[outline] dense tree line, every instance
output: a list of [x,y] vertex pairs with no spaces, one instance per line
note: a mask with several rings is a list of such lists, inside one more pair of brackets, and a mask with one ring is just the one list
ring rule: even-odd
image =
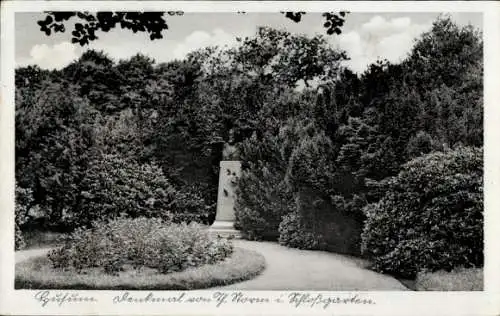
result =
[[346,53],[332,48],[322,36],[308,37],[263,27],[252,37],[240,39],[240,45],[234,48],[208,47],[191,53],[184,59],[158,64],[146,56],[140,55],[116,62],[101,52],[90,50],[62,70],[48,71],[32,66],[16,69],[16,177],[20,199],[28,201],[17,224],[21,229],[33,225],[66,230],[125,213],[130,216],[161,216],[162,209],[171,211],[177,221],[211,222],[215,214],[218,168],[224,142],[232,141],[238,147],[243,166],[236,209],[237,225],[247,238],[279,240],[283,244],[295,247],[359,253],[362,244],[377,244],[370,233],[363,230],[363,224],[386,196],[389,181],[407,168],[408,162],[427,154],[483,145],[482,119],[483,115],[482,84],[483,70],[481,34],[471,27],[459,27],[447,17],[440,17],[433,25],[432,29],[418,38],[408,56],[401,63],[377,62],[358,75],[340,66],[348,57]]

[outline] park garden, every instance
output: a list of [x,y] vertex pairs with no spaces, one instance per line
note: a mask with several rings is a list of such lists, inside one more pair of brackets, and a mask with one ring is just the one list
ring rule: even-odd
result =
[[278,244],[282,247],[340,254],[366,260],[368,269],[410,282],[418,290],[482,290],[483,240],[483,45],[481,33],[470,26],[459,26],[445,15],[436,20],[430,30],[417,38],[408,56],[397,64],[382,59],[358,75],[343,65],[350,56],[329,44],[326,35],[310,37],[261,26],[253,36],[239,39],[238,47],[207,47],[193,52],[183,59],[160,64],[143,54],[115,62],[102,51],[90,50],[61,70],[44,70],[34,65],[16,68],[16,169],[15,250],[51,246],[49,253],[18,263],[16,269],[16,288],[128,289],[192,289],[226,285],[256,277],[266,269],[266,261],[257,248],[250,250],[238,246],[238,241],[214,236],[206,229],[215,221],[220,160],[226,143],[235,147],[243,169],[237,182],[236,225],[244,240]]

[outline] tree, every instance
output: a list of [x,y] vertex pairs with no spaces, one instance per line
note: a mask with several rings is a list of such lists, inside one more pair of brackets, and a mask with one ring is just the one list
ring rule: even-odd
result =
[[[290,106],[297,103],[297,98],[293,95],[301,95],[293,90],[302,82],[308,85],[313,81],[326,82],[338,76],[341,61],[346,59],[345,52],[332,49],[323,36],[315,36],[311,38],[303,35],[296,35],[286,31],[260,27],[254,37],[240,38],[241,46],[231,49],[210,51],[201,58],[202,68],[206,70],[198,87],[204,91],[205,98],[212,101],[212,111],[217,114],[217,121],[222,122],[222,139],[227,139],[229,130],[233,129],[237,141],[250,137],[255,131],[260,138],[271,127],[276,133],[280,127],[278,121],[284,122],[291,113],[286,111],[279,106]],[[289,108],[286,110],[297,110]]]
[[[325,22],[323,25],[324,28],[326,28],[326,32],[328,35],[337,34],[337,35],[341,34],[341,28],[345,21],[345,17],[349,12],[345,11],[341,11],[337,13],[333,12],[325,12],[321,15],[325,18]],[[281,12],[286,17],[297,23],[301,21],[302,16],[306,14],[306,12],[292,12]]]
[[[163,38],[163,31],[168,29],[166,16],[183,15],[183,11],[153,12],[99,12],[95,13],[83,12],[67,12],[53,11],[47,13],[44,20],[37,21],[41,31],[49,36],[53,33],[66,31],[65,22],[73,18],[78,18],[78,22],[75,23],[72,33],[72,43],[78,43],[82,46],[88,45],[90,42],[99,39],[95,32],[107,32],[115,28],[119,25],[123,29],[128,29],[135,33],[140,32],[144,32],[148,33],[151,40],[159,39]],[[332,12],[326,12],[322,15],[325,19],[324,26],[328,35],[337,34],[341,34],[341,28],[345,21],[345,17],[349,12],[342,11],[338,13]],[[305,12],[282,12],[286,17],[297,23],[301,21],[301,19]]]
[[482,74],[482,57],[483,47],[482,34],[470,25],[461,27],[456,24],[448,14],[440,17],[434,22],[431,30],[423,34],[415,43],[408,58],[403,64],[413,71],[408,72],[407,80],[412,82],[415,86],[419,87],[420,92],[444,85],[451,87],[455,86],[463,81],[467,74],[470,68],[478,67]]
[[421,128],[432,135],[436,136],[440,141],[452,147],[459,143],[476,146],[482,146],[483,126],[482,122],[483,112],[483,47],[482,34],[471,26],[460,27],[452,21],[451,16],[440,16],[434,23],[431,30],[423,34],[416,42],[408,58],[402,64],[405,73],[404,80],[416,90],[422,100],[428,100],[422,103]]
[[61,77],[66,79],[75,85],[79,87],[79,95],[87,98],[94,107],[103,113],[111,114],[121,110],[123,104],[119,97],[121,94],[120,88],[123,81],[122,75],[118,70],[113,60],[108,55],[101,51],[91,50],[86,50],[79,59],[74,61],[61,70]]
[[17,89],[23,90],[23,92],[33,91],[40,87],[43,81],[49,77],[50,71],[41,69],[38,65],[32,65],[34,66],[21,67],[16,69],[15,74],[15,85]]
[[[40,30],[49,36],[52,32],[65,32],[66,28],[64,22],[72,18],[77,17],[80,21],[75,24],[72,33],[72,43],[79,43],[82,47],[97,39],[96,31],[108,32],[119,24],[122,29],[128,29],[134,32],[148,32],[151,40],[163,38],[162,31],[169,28],[164,17],[164,12],[98,12],[94,14],[87,12],[48,12],[44,20],[37,21],[40,26]],[[167,12],[171,15],[178,14],[175,12]]]
[[94,137],[93,131],[98,112],[88,104],[87,100],[78,96],[78,88],[67,82],[55,83],[45,82],[42,88],[34,91],[34,97],[16,99],[16,171],[16,179],[21,187],[33,190],[34,203],[39,205],[47,212],[46,216],[55,227],[63,227],[65,214],[70,211],[78,204],[79,184],[85,173],[87,165],[93,154]]
[[312,79],[324,82],[337,76],[340,70],[340,61],[347,59],[346,52],[339,50],[335,50],[330,47],[326,39],[322,36],[317,36],[310,38],[304,35],[298,35],[285,31],[264,27],[260,27],[255,37],[243,39],[241,46],[234,55],[233,62],[238,64],[246,73],[255,72],[255,77],[259,78],[264,84],[271,83],[289,87],[295,87],[299,81],[303,81],[307,87]]

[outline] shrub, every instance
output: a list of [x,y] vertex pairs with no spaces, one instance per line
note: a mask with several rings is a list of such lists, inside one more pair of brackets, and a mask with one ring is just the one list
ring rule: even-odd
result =
[[172,221],[179,223],[185,222],[186,223],[194,222],[201,223],[208,223],[208,219],[214,207],[206,204],[205,200],[201,196],[203,190],[198,190],[188,187],[183,187],[172,191],[176,193],[170,193],[168,197],[169,205],[168,209],[172,214]]
[[426,154],[430,153],[436,146],[435,142],[432,138],[427,132],[423,131],[419,131],[417,134],[410,138],[407,145],[405,150],[406,154],[409,158],[414,158]]
[[28,221],[29,217],[31,208],[32,210],[34,200],[30,189],[23,188],[16,185],[15,190],[15,250],[23,249],[26,245],[22,232],[21,227]]
[[290,195],[285,184],[280,176],[272,173],[263,162],[257,164],[253,164],[251,168],[243,171],[238,181],[236,207],[236,227],[242,230],[242,232],[247,239],[254,239],[275,240],[279,237],[278,228],[283,216],[289,212],[290,200]]
[[134,268],[147,267],[156,269],[161,273],[166,273],[183,270],[187,268],[213,263],[223,260],[231,254],[233,250],[232,244],[226,240],[220,239],[214,240],[210,237],[209,232],[197,223],[181,224],[168,223],[158,219],[141,218],[127,219],[123,218],[104,223],[96,223],[92,229],[78,229],[69,236],[63,246],[50,252],[48,256],[55,268],[73,269],[79,272],[89,268],[103,268],[104,272],[114,274],[130,266]]
[[338,196],[332,199],[326,199],[320,195],[317,191],[311,189],[303,188],[296,195],[296,205],[293,211],[285,216],[279,228],[280,235],[279,240],[280,244],[295,248],[323,250],[341,253],[358,255],[360,252],[360,237],[362,226],[362,221],[350,212],[348,203]]
[[434,271],[440,269],[450,270],[457,266],[472,267],[483,266],[483,174],[482,149],[462,147],[447,152],[436,152],[415,159],[405,164],[398,176],[385,181],[386,195],[377,203],[368,205],[364,210],[367,217],[362,235],[362,251],[373,259],[373,267],[377,270],[413,278],[421,270]]
[[302,187],[310,187],[322,192],[327,195],[331,192],[332,187],[333,169],[332,158],[334,154],[332,142],[323,132],[310,136],[302,137],[291,154],[286,174],[286,179],[292,190],[296,192]]
[[107,274],[95,269],[85,274],[78,274],[70,270],[54,269],[49,259],[45,256],[31,258],[20,263],[16,264],[15,289],[46,289],[99,290],[187,290],[201,289],[227,285],[251,279],[264,270],[266,265],[264,257],[257,252],[235,247],[234,252],[226,260],[178,272],[166,274],[155,273],[153,269],[148,268],[132,273],[126,271],[116,274]]
[[280,243],[288,246],[309,249],[317,249],[354,254],[359,254],[359,243],[362,221],[358,218],[359,211],[351,213],[353,202],[347,203],[341,195],[335,176],[335,170],[333,160],[335,150],[331,141],[322,131],[312,135],[304,135],[291,153],[290,160],[286,174],[286,182],[294,193],[295,201],[294,214],[290,214],[280,226]]
[[303,219],[298,212],[291,212],[283,217],[283,219],[279,226],[279,244],[294,248],[305,249],[318,249],[324,246],[321,241],[321,238],[310,231],[308,231],[304,224],[304,220]]
[[17,224],[16,222],[15,227],[15,250],[20,250],[26,247],[26,244],[22,234],[21,230]]
[[186,214],[201,214],[204,210],[205,206],[202,198],[196,195],[179,192],[170,184],[160,168],[153,164],[141,164],[113,155],[101,155],[103,156],[92,161],[81,184],[82,191],[79,206],[76,214],[70,214],[74,227],[89,226],[93,221],[108,220],[116,218],[122,214],[132,217],[157,217],[168,219],[173,215],[175,220],[179,222],[186,219]]
[[238,180],[236,192],[235,214],[236,218],[235,227],[241,230],[244,237],[248,239],[276,240],[279,236],[278,227],[283,215],[289,212],[289,207],[291,196],[283,180],[286,166],[286,161],[280,152],[282,148],[279,136],[267,135],[264,139],[260,140],[254,135],[241,144],[242,173]]

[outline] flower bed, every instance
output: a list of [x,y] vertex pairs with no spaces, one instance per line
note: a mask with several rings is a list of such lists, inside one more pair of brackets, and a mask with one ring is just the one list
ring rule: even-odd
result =
[[231,241],[223,239],[213,239],[205,228],[196,223],[186,224],[176,224],[153,218],[141,218],[131,219],[123,218],[104,223],[96,223],[92,229],[78,229],[69,236],[62,247],[57,248],[49,253],[48,257],[53,267],[80,273],[87,269],[94,268],[101,269],[104,273],[113,274],[129,269],[153,268],[160,273],[167,273],[181,271],[186,268],[215,263],[224,259],[232,253],[233,249]]
[[164,274],[152,268],[134,269],[125,269],[114,275],[105,273],[100,268],[90,268],[84,269],[79,273],[59,268],[53,268],[50,261],[46,256],[36,257],[20,263],[16,265],[15,289],[63,289],[86,290],[185,290],[200,289],[231,284],[254,278],[265,268],[265,260],[263,256],[256,252],[235,247],[232,255],[223,261],[212,264],[208,264],[197,267],[188,268],[183,271]]

